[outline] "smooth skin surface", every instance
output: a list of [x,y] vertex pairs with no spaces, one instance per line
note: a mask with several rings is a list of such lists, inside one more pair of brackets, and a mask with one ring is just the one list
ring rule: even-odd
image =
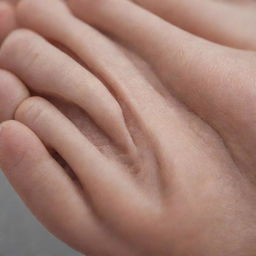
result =
[[16,25],[15,12],[12,3],[9,1],[0,1],[0,44],[8,34],[14,29],[15,29]]
[[[0,135],[0,161],[6,176],[32,211],[50,231],[76,249],[87,255],[179,255],[212,256],[239,255],[254,256],[256,251],[255,206],[255,121],[255,53],[248,51],[231,49],[203,40],[184,31],[130,2],[125,0],[80,0],[68,1],[75,15],[59,0],[36,1],[22,0],[18,7],[18,18],[22,26],[34,31],[18,30],[9,35],[0,49],[0,66],[4,69],[3,74],[10,83],[10,95],[17,95],[16,103],[5,107],[0,120],[17,119],[3,123]],[[126,49],[85,23],[90,24],[110,35],[130,49]],[[4,97],[6,104],[15,100],[8,99],[0,87],[0,103]],[[48,42],[44,37],[66,48],[62,51]],[[40,95],[47,98],[33,97],[28,95]],[[73,51],[72,57],[67,53]]]
[[162,0],[160,5],[159,1],[151,0],[132,0],[136,3],[156,14],[160,16],[164,19],[192,33],[212,41],[229,46],[243,49],[256,50],[256,36],[254,32],[256,24],[256,0]]

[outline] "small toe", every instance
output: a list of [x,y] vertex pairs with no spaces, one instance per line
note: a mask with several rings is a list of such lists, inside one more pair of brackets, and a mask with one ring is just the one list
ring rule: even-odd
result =
[[9,4],[5,2],[0,2],[0,44],[4,39],[16,26],[15,16],[13,7]]
[[23,101],[24,100],[29,97],[29,92],[27,88],[25,86],[16,76],[11,73],[7,71],[3,70],[0,69],[0,122],[1,122],[12,119],[17,108]]

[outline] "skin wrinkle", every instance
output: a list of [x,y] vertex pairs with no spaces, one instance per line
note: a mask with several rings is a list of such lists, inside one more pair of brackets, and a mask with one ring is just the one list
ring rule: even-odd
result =
[[[63,82],[65,79],[65,83],[71,86],[70,80],[72,80],[72,76],[76,74],[81,80],[79,81],[77,77],[76,92],[73,91],[70,95],[65,97],[73,97],[73,100],[78,101],[81,106],[88,106],[92,100],[92,97],[95,97],[97,93],[100,97],[105,94],[105,98],[103,97],[99,106],[99,107],[104,108],[105,112],[108,110],[109,118],[116,119],[122,118],[121,114],[118,110],[116,101],[112,101],[111,104],[107,105],[107,102],[111,100],[110,96],[107,94],[107,90],[102,90],[103,88],[98,80],[97,80],[88,73],[82,73],[82,67],[73,65],[75,66],[70,65],[70,69],[65,74],[62,79],[59,83]],[[109,136],[120,137],[123,133],[125,138],[127,138],[127,131],[125,131],[122,122],[116,121],[118,122],[113,121],[113,124],[115,124],[116,133],[114,134],[109,132]],[[22,78],[33,83],[38,89],[40,86],[38,83],[37,85],[33,82],[35,76],[31,76],[33,75],[27,71],[24,74],[24,66],[20,67],[20,72],[23,72],[23,76]],[[97,119],[99,124],[104,126],[109,124],[109,122],[103,122],[105,118],[99,111],[99,110],[86,107],[89,112],[94,111],[98,115]],[[53,88],[48,86],[40,87],[40,92],[44,92],[51,91],[58,95],[64,95],[60,92],[60,88]],[[38,59],[37,57],[38,63],[33,62],[33,69],[29,69],[38,72],[34,67],[41,65],[46,61],[46,57],[42,55]],[[80,98],[80,96],[85,90],[82,86],[83,82],[87,82],[87,91],[89,92],[87,95],[87,102]],[[34,55],[34,51],[39,51],[40,49],[35,48],[37,40],[33,40],[32,46],[33,50],[32,55],[32,60]],[[21,40],[17,35],[17,40],[15,37],[18,33],[17,31],[13,37],[13,41]],[[17,67],[14,63],[10,63],[9,69]],[[125,144],[130,143],[128,138],[126,143],[122,138],[122,142]],[[68,59],[62,58],[62,61],[67,63]],[[9,45],[10,50],[10,43],[7,42],[3,45]],[[14,56],[17,58],[22,58],[21,54],[20,56]],[[8,55],[8,49],[5,51]],[[98,88],[96,92],[94,88]],[[40,71],[43,72],[45,68]],[[10,54],[14,54],[11,51]],[[29,61],[30,64],[33,61]],[[80,90],[80,93],[77,91]],[[11,36],[8,38],[12,38]],[[54,71],[58,70],[58,68]],[[34,90],[37,88],[33,88]],[[99,88],[102,87],[102,89]]]
[[[73,57],[75,56],[71,53],[70,55]],[[63,49],[63,47],[61,47],[62,51]],[[63,50],[65,51],[67,50],[65,49]],[[61,96],[60,94],[59,96]],[[69,53],[70,53],[70,52],[69,51]]]
[[[125,125],[132,137],[138,151],[139,159],[133,161],[127,166],[126,159],[106,157],[99,149],[98,144],[91,140],[82,126],[93,125],[93,121],[87,119],[83,112],[77,111],[64,101],[62,113],[46,100],[36,97],[29,99],[39,108],[44,108],[47,114],[40,117],[35,124],[26,109],[16,117],[28,127],[12,121],[5,124],[20,131],[15,136],[9,137],[11,143],[18,139],[25,138],[25,130],[29,134],[23,146],[26,151],[29,145],[33,145],[33,149],[45,149],[40,140],[51,145],[72,168],[85,190],[86,195],[81,194],[77,197],[67,188],[70,194],[57,195],[62,204],[55,203],[56,213],[49,206],[53,201],[52,197],[46,197],[44,204],[36,200],[41,195],[31,179],[20,181],[17,175],[8,178],[15,184],[16,190],[25,198],[23,187],[29,187],[36,197],[30,198],[30,208],[42,219],[37,209],[48,209],[48,219],[43,221],[50,231],[83,253],[91,253],[97,255],[139,256],[150,255],[168,256],[172,255],[221,256],[226,255],[245,256],[253,256],[255,251],[255,188],[249,181],[249,175],[242,176],[223,143],[229,139],[222,134],[235,125],[242,128],[236,130],[239,139],[235,142],[242,151],[251,133],[249,120],[243,120],[247,125],[242,127],[241,115],[254,105],[246,106],[239,98],[224,91],[229,83],[225,72],[220,72],[224,54],[230,55],[229,67],[237,77],[232,89],[245,98],[250,94],[238,86],[253,69],[249,69],[245,72],[239,72],[234,65],[248,62],[250,53],[239,52],[199,39],[159,19],[155,22],[157,17],[123,0],[83,0],[69,1],[73,14],[124,41],[138,58],[138,65],[111,41],[101,34],[81,21],[75,24],[58,0],[41,1],[23,0],[18,8],[19,19],[23,21],[23,25],[48,38],[49,34],[72,50],[88,64],[90,74],[102,77],[101,83],[113,88],[112,99],[117,100],[125,119]],[[57,171],[56,166],[49,166],[47,179],[57,181],[56,186],[64,187],[62,172]],[[74,222],[63,226],[60,220],[65,219],[66,212],[57,208],[65,209],[63,203],[70,203],[67,216],[74,216]],[[36,166],[31,159],[25,158],[23,172],[31,173],[34,165],[40,173],[40,166]],[[224,129],[220,135],[203,120],[203,114],[211,124],[217,122]],[[91,198],[83,207],[71,202],[74,197],[83,199],[87,194]],[[155,67],[161,63],[161,70],[145,70],[139,55],[144,56],[148,66]],[[50,63],[59,63],[53,57],[44,74],[34,79],[38,83],[47,76],[47,69],[51,73]],[[92,208],[98,217],[96,222],[86,214],[86,207]],[[219,112],[229,113],[235,106],[239,106],[239,112],[230,112],[237,118],[232,120],[232,115],[226,115],[225,120]],[[100,131],[92,129],[91,136],[99,136],[107,132],[102,126]],[[82,27],[86,32],[80,41],[74,40]],[[19,75],[18,66],[23,64],[19,58],[13,71],[15,75]],[[134,166],[138,166],[140,176],[131,174]],[[3,156],[10,161],[16,156],[15,152]],[[58,80],[62,79],[63,73],[57,70],[54,74]],[[67,28],[64,34],[56,20]],[[253,139],[247,149],[253,154]],[[165,75],[182,79],[164,80]],[[32,149],[31,153],[36,159],[38,151]],[[170,91],[174,91],[180,97],[174,98]],[[70,72],[68,66],[63,64],[62,69]],[[127,31],[126,20],[133,29]],[[139,50],[138,40],[144,45]],[[81,129],[76,129],[76,123],[80,123]],[[149,39],[154,37],[154,47]],[[165,84],[156,85],[161,81],[166,80]],[[65,90],[72,90],[72,87],[66,86]],[[46,186],[45,193],[52,190]],[[45,54],[51,52],[47,46]],[[18,46],[14,44],[16,50],[21,51]],[[209,93],[208,97],[203,97],[205,92]],[[207,61],[203,60],[202,56],[207,56]],[[241,160],[245,159],[242,155],[238,154]],[[52,56],[58,51],[55,47]],[[113,138],[109,143],[115,145]],[[242,136],[244,131],[249,136]],[[93,18],[98,17],[95,24]],[[49,91],[49,97],[54,95]],[[157,38],[161,34],[166,36]],[[4,54],[1,48],[0,55]],[[150,78],[156,75],[157,79]],[[74,81],[80,80],[73,77]]]
[[[185,93],[186,93],[185,91],[181,91],[179,92],[178,90],[181,90],[178,88],[181,88],[182,90],[183,86],[178,86],[180,87],[175,86],[177,87],[173,89],[177,92],[177,90],[180,95],[180,98],[184,98]],[[199,83],[195,80],[194,82],[193,80],[193,84],[197,84]],[[156,70],[158,73],[159,69],[158,66]],[[193,110],[197,112],[198,109],[193,108],[195,109]],[[206,45],[206,44],[205,42],[202,46]],[[208,113],[204,116],[207,117]],[[218,49],[221,50],[222,53],[223,51],[222,49]],[[104,23],[104,27],[105,25],[107,23]],[[222,77],[221,73],[220,76],[221,77]],[[200,109],[200,108],[202,109],[200,106],[199,111]],[[220,132],[219,128],[218,131]],[[211,50],[208,51],[211,52]],[[121,36],[123,36],[122,34]],[[168,56],[167,54],[166,56]],[[168,81],[167,82],[168,84]],[[191,98],[190,99],[191,101]],[[190,105],[191,107],[191,104]]]

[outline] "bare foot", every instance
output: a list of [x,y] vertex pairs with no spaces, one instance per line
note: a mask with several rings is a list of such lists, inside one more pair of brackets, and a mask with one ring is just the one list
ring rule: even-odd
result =
[[[197,37],[185,32],[140,8],[128,1],[109,0],[109,2],[99,1],[69,0],[70,5],[76,15],[87,22],[120,40],[146,60],[166,89],[211,126],[223,137],[226,145],[231,151],[239,166],[255,179],[255,164],[254,149],[256,145],[255,123],[253,119],[247,116],[249,112],[251,116],[255,115],[255,68],[256,60],[254,52],[238,50],[220,46]],[[36,29],[35,23],[24,17],[24,21],[30,28]],[[130,12],[124,12],[127,7]],[[38,32],[43,33],[43,28]]]
[[[10,80],[23,94],[5,116],[15,115],[16,120],[3,123],[1,133],[0,161],[6,175],[17,191],[38,218],[56,235],[81,252],[94,255],[185,255],[206,256],[241,255],[251,256],[255,254],[255,164],[255,123],[248,115],[255,116],[254,72],[255,60],[253,53],[229,49],[205,41],[182,31],[127,1],[116,0],[102,1],[70,1],[74,12],[80,17],[122,41],[150,64],[145,64],[139,57],[125,51],[112,41],[73,16],[60,1],[39,1],[25,0],[19,7],[19,17],[23,25],[69,48],[86,63],[87,69],[35,33],[25,30],[14,31],[5,41],[0,52],[0,66],[18,76],[33,93],[54,96],[73,103],[89,115],[89,124],[99,128],[87,133],[80,129],[48,101],[38,97],[27,98],[28,92],[23,84],[13,76]],[[50,155],[43,143],[57,152],[71,168],[77,178],[74,182],[64,170]],[[108,139],[106,150],[95,139],[101,136]]]

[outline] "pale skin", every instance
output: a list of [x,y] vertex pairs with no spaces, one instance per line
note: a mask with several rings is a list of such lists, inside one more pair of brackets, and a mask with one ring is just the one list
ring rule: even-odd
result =
[[2,42],[7,35],[11,31],[16,27],[15,12],[13,6],[13,1],[8,0],[4,1],[0,1],[0,42]]
[[[37,1],[24,0],[18,5],[17,16],[21,26],[27,28],[14,31],[5,40],[0,50],[1,81],[0,86],[0,119],[5,122],[1,125],[0,142],[0,163],[7,178],[31,210],[50,231],[74,248],[87,255],[140,256],[149,255],[206,256],[254,256],[256,251],[255,176],[255,148],[256,144],[255,125],[255,73],[256,59],[254,51],[256,44],[249,40],[243,45],[233,38],[224,39],[221,34],[208,36],[203,35],[203,27],[197,34],[220,43],[215,44],[188,33],[172,25],[168,17],[164,16],[170,23],[126,0],[68,0],[73,15],[62,1],[54,0]],[[161,12],[152,5],[150,0],[142,0],[138,3],[161,16]],[[162,6],[163,10],[172,9],[171,1],[165,0]],[[61,50],[46,41],[44,37],[62,46]],[[107,33],[114,41],[97,31],[94,27]],[[237,38],[247,38],[248,34],[243,34],[244,29]],[[193,19],[188,21],[193,33]],[[235,48],[224,47],[219,44],[231,45]],[[62,157],[56,157],[55,151]],[[70,50],[74,53],[70,58]]]

